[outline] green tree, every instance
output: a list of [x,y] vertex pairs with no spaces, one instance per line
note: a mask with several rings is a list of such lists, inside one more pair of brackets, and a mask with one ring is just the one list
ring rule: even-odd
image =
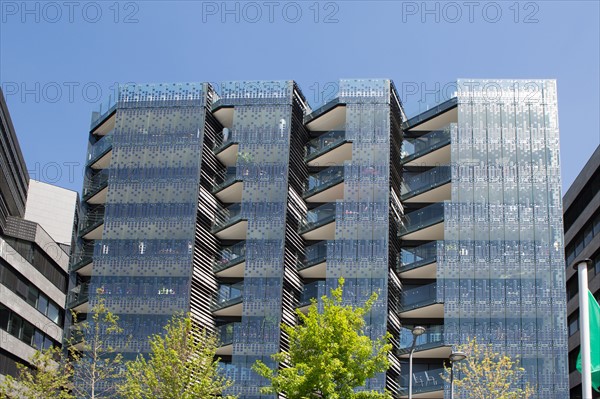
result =
[[31,368],[18,363],[18,378],[7,375],[0,386],[0,398],[45,399],[75,399],[69,390],[71,386],[70,381],[72,374],[72,367],[66,355],[58,348],[53,347],[42,351],[36,351],[30,360]]
[[[120,394],[126,399],[195,399],[200,398],[207,399],[221,397],[222,391],[232,385],[230,381],[219,373],[219,360],[214,358],[218,343],[215,335],[201,328],[188,316],[176,315],[165,328],[165,336],[155,335],[150,339],[150,353],[148,359],[140,355],[135,361],[127,362],[124,378],[118,389]],[[228,396],[225,398],[234,399],[234,397]]]
[[[71,338],[67,340],[67,344],[70,349],[71,359],[75,367],[73,391],[78,398],[93,399],[113,398],[116,393],[116,381],[121,377],[123,366],[122,355],[109,343],[113,338],[123,333],[123,329],[118,325],[119,317],[111,312],[107,307],[104,299],[101,295],[102,290],[98,290],[98,302],[91,308],[90,319],[77,323],[77,315],[73,314],[74,323],[72,330]],[[77,346],[82,350],[76,350]]]
[[264,394],[285,393],[288,399],[369,399],[390,398],[390,394],[373,391],[355,392],[355,388],[364,386],[367,379],[389,369],[388,356],[391,346],[388,342],[390,337],[389,333],[373,342],[364,332],[366,323],[363,317],[368,313],[379,296],[374,292],[362,308],[342,304],[344,279],[340,278],[338,288],[331,290],[331,298],[322,296],[323,312],[318,313],[316,300],[313,300],[306,315],[297,310],[299,322],[296,326],[282,324],[281,328],[289,338],[289,350],[272,355],[273,359],[286,367],[274,371],[261,361],[257,361],[253,367],[256,372],[270,381],[271,386],[261,389]]
[[[471,339],[465,344],[458,346],[457,350],[464,352],[467,356],[465,360],[454,363],[454,384],[457,397],[460,392],[465,393],[469,399],[526,399],[533,396],[535,390],[528,384],[522,385],[525,370],[519,366],[518,359],[514,360],[509,356],[494,351],[491,345],[479,345],[475,339]],[[441,377],[450,383],[450,368],[446,368],[446,373]]]

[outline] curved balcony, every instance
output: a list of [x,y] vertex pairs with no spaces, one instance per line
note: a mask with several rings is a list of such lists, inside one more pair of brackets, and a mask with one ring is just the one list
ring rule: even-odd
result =
[[421,173],[417,173],[403,172],[403,181],[401,187],[401,201],[409,203],[436,203],[451,199],[451,170],[450,166],[440,166]]
[[112,149],[113,133],[112,131],[107,134],[101,138],[95,143],[90,145],[88,149],[87,160],[87,165],[93,169],[105,169],[109,167],[112,156]]
[[335,233],[336,203],[327,203],[318,207],[308,211],[306,217],[300,224],[299,232],[305,240],[329,240],[334,239]]
[[[451,352],[451,347],[444,345],[444,325],[431,325],[429,326],[425,326],[426,330],[422,335],[418,336],[415,345],[414,358],[433,358],[448,359]],[[408,358],[411,349],[413,338],[412,330],[413,326],[403,326],[400,333],[400,348],[398,352],[400,358]]]
[[447,127],[446,129],[434,131],[421,136],[412,138],[408,137],[403,140],[402,151],[401,163],[407,166],[432,166],[449,164],[451,159],[450,148],[451,136],[450,131]]
[[423,241],[444,240],[444,203],[437,203],[409,213],[402,216],[398,234],[403,240],[419,240]]
[[339,166],[343,165],[344,161],[352,159],[352,144],[346,138],[345,130],[332,130],[308,142],[305,148],[305,159],[309,166],[321,166],[334,165]]
[[307,247],[306,246],[304,258],[298,262],[297,270],[301,277],[313,279],[318,278],[325,279],[326,274],[327,241],[322,241]]
[[308,202],[315,202],[319,203],[328,202],[333,202],[339,199],[342,199],[344,195],[344,168],[340,166],[334,166],[308,176],[308,180],[305,184],[303,197]]
[[239,331],[241,327],[241,322],[233,322],[217,327],[217,336],[219,340],[218,347],[216,351],[216,355],[221,356],[231,356],[233,346],[234,336],[239,335]]
[[422,285],[409,285],[405,284],[403,287],[400,308],[400,318],[444,318],[443,304],[442,301],[437,298],[437,283],[434,283]]
[[241,242],[231,246],[225,247],[218,252],[213,263],[213,270],[218,277],[225,278],[243,278],[244,274],[246,255],[246,242]]
[[313,299],[317,300],[326,294],[325,280],[318,280],[320,281],[315,281],[305,284],[299,300],[298,307],[303,313],[307,312],[312,300]]
[[236,167],[229,167],[219,173],[214,177],[213,184],[212,193],[224,203],[236,203],[241,202],[242,196],[242,189],[243,185],[241,176],[238,175]]
[[68,292],[67,299],[67,308],[79,313],[88,313],[89,291],[89,283],[84,283],[77,286]]
[[93,259],[95,242],[88,242],[76,248],[71,258],[71,264],[69,268],[69,272],[76,272],[83,276],[90,276],[93,268]]
[[243,282],[230,285],[226,284],[220,285],[212,304],[211,310],[215,316],[232,316],[241,317],[242,310],[243,292],[244,287]]
[[79,233],[81,237],[87,240],[98,240],[102,238],[102,233],[104,222],[104,207],[100,207],[94,210],[91,210],[86,214],[83,217],[80,222],[79,229]]
[[[441,377],[441,375],[445,374],[445,369],[442,367],[439,368],[431,369],[424,371],[419,371],[413,372],[412,395],[414,399],[422,398],[435,399],[444,397],[444,381]],[[402,373],[400,379],[400,398],[408,398],[408,373]],[[407,366],[403,366],[403,370],[408,368]]]
[[247,221],[242,214],[242,203],[236,203],[217,212],[213,221],[212,233],[221,239],[236,240],[242,240],[246,238],[247,230]]
[[397,270],[400,278],[405,279],[435,279],[437,276],[437,259],[438,241],[433,241],[414,247],[402,247],[398,260],[398,268]]
[[83,194],[83,200],[91,204],[97,205],[98,204],[103,204],[106,202],[106,198],[108,189],[108,183],[109,175],[108,170],[102,170],[92,176],[86,178],[84,183]]

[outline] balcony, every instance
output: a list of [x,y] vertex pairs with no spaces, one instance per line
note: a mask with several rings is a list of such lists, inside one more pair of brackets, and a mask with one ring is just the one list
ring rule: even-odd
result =
[[320,281],[316,281],[305,284],[302,292],[300,296],[300,300],[298,306],[299,309],[304,313],[308,312],[308,308],[311,304],[312,299],[319,300],[322,296],[326,295],[325,286],[325,281],[321,280]]
[[223,248],[216,255],[213,266],[213,270],[218,277],[225,278],[243,278],[244,274],[246,254],[246,242],[241,242],[234,245]]
[[88,150],[87,159],[87,165],[93,169],[106,169],[110,164],[112,156],[112,146],[113,132],[110,132],[95,143],[90,145]]
[[336,203],[327,203],[318,207],[308,211],[306,217],[300,224],[299,232],[305,240],[330,240],[334,239],[335,231]]
[[67,299],[67,308],[79,313],[88,313],[89,289],[89,283],[84,283],[77,286],[68,292]]
[[434,283],[422,285],[409,285],[405,284],[403,288],[400,309],[401,309],[400,316],[402,318],[444,318],[443,307],[443,303],[437,297],[437,283]]
[[79,233],[81,237],[87,240],[98,240],[102,238],[102,234],[104,222],[104,207],[102,206],[94,210],[89,210],[87,214],[84,215],[80,222],[79,229]]
[[431,132],[415,138],[405,138],[403,142],[401,163],[407,166],[432,166],[450,164],[451,158],[451,154],[450,145],[451,137],[449,129],[445,129]]
[[246,238],[247,230],[247,221],[242,214],[242,203],[236,203],[226,208],[222,209],[216,214],[213,222],[212,233],[221,239],[236,240],[243,240]]
[[242,282],[231,285],[224,284],[220,285],[217,293],[213,301],[211,308],[214,316],[220,316],[241,317],[242,312],[243,290],[244,286]]
[[403,240],[421,240],[423,241],[444,240],[444,203],[437,203],[409,213],[402,216],[398,234]]
[[307,182],[305,184],[303,197],[308,202],[314,202],[318,203],[329,202],[334,202],[339,199],[343,199],[344,193],[344,167],[331,167],[314,174],[309,175]]
[[433,241],[422,245],[414,247],[403,247],[399,256],[398,269],[399,277],[403,279],[435,279],[437,276],[437,259],[438,241]]
[[346,104],[340,103],[339,98],[335,98],[315,110],[304,118],[304,122],[307,128],[311,131],[326,131],[333,130],[341,126],[345,126],[346,120]]
[[[444,346],[444,325],[432,325],[430,326],[425,326],[426,329],[424,334],[418,336],[415,345],[414,358],[433,358],[448,359],[451,352],[451,347],[447,346]],[[408,358],[411,349],[413,338],[412,330],[413,326],[403,326],[400,333],[400,345],[399,354],[400,358]]]
[[327,245],[327,241],[322,241],[318,243],[307,247],[306,246],[304,258],[298,262],[297,269],[301,277],[312,279],[318,278],[323,279],[326,277],[326,267]]
[[92,176],[86,178],[84,183],[83,194],[83,200],[90,204],[96,205],[105,203],[108,189],[108,183],[109,175],[108,170],[102,170]]
[[[445,372],[445,368],[437,368],[424,371],[419,371],[413,372],[413,379],[412,388],[413,398],[444,398],[444,381],[441,377]],[[400,380],[401,389],[400,394],[400,398],[408,398],[408,373],[401,375]],[[402,369],[409,369],[405,364]]]
[[69,268],[69,272],[76,272],[82,276],[91,276],[91,274],[93,267],[94,242],[88,242],[76,248],[71,259],[71,264]]
[[451,199],[451,170],[450,166],[440,166],[421,173],[417,173],[403,172],[403,180],[401,188],[401,200],[408,203],[436,203]]
[[117,102],[111,97],[108,102],[100,105],[99,111],[92,113],[91,130],[94,135],[101,136],[107,135],[109,132],[115,128],[116,120],[116,114]]
[[231,356],[232,352],[234,337],[235,335],[239,335],[238,331],[240,330],[241,322],[233,322],[217,327],[217,334],[219,341],[218,347],[216,351],[216,355],[221,356]]
[[228,129],[224,129],[222,133],[217,135],[217,139],[214,146],[213,151],[217,158],[224,166],[228,167],[232,167],[236,165],[238,155],[239,145],[232,137],[231,133]]
[[334,130],[326,133],[308,142],[305,149],[305,159],[309,166],[324,166],[329,165],[334,166],[341,166],[347,160],[351,160],[352,156],[352,143],[346,140],[346,135],[344,130]]
[[214,178],[212,192],[214,194],[224,203],[237,203],[241,202],[242,196],[242,185],[243,187],[241,176],[238,176],[236,167],[229,167],[217,174]]

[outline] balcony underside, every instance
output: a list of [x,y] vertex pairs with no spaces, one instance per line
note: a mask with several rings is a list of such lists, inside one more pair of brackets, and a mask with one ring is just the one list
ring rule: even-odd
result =
[[231,343],[228,344],[223,346],[218,347],[215,353],[218,356],[231,356],[232,354],[233,344]]
[[407,162],[403,165],[410,166],[418,166],[429,167],[433,166],[446,165],[450,164],[451,160],[451,147],[449,143],[447,145],[426,153]]
[[105,204],[108,190],[108,186],[106,186],[100,190],[96,193],[94,194],[88,199],[85,201],[89,204],[95,204],[93,205],[100,204]]
[[228,240],[244,240],[246,239],[248,223],[247,220],[240,220],[235,223],[228,226],[214,233],[218,238]]
[[82,237],[83,238],[87,240],[99,240],[102,238],[103,232],[103,228],[104,224],[102,221],[102,223],[85,233]]
[[400,269],[398,274],[401,279],[437,279],[437,263],[434,259],[432,262],[427,264],[423,264],[414,268]]
[[[434,131],[439,130],[452,123],[458,123],[458,107],[454,105],[454,107],[448,110],[442,112],[430,118],[428,118],[421,122],[416,122],[417,117],[410,119],[407,123],[411,125],[406,131]],[[430,110],[430,112],[437,112],[439,111]],[[427,113],[426,111],[422,115]]]
[[84,302],[79,302],[76,306],[72,307],[70,307],[70,309],[78,313],[88,313],[89,311],[89,299],[86,298]]
[[215,272],[216,276],[222,278],[244,278],[245,263],[245,259],[241,262],[233,265],[225,269]]
[[415,231],[413,231],[408,233],[401,236],[402,240],[420,240],[425,241],[444,240],[444,223],[443,221]]
[[91,276],[92,274],[93,266],[93,262],[89,262],[89,263],[82,267],[76,270],[75,271],[81,276]]
[[226,167],[232,167],[236,165],[237,158],[238,154],[239,144],[233,143],[228,146],[216,154],[217,159]]
[[312,167],[340,166],[342,166],[346,160],[352,160],[352,143],[348,142],[343,142],[338,145],[308,160],[307,164]]
[[[451,346],[444,346],[442,342],[438,342],[440,343],[423,345],[421,349],[417,346],[413,355],[413,358],[417,359],[420,358],[426,359],[430,358],[443,359],[448,359],[452,351]],[[398,356],[403,359],[409,359],[409,350],[405,350],[406,353],[402,353]]]
[[304,239],[307,240],[321,241],[326,240],[333,240],[335,237],[335,230],[336,226],[335,219],[325,224],[301,234]]
[[240,203],[242,200],[243,184],[241,181],[237,181],[232,184],[225,187],[217,192],[215,195],[218,198],[224,203]]
[[313,265],[298,270],[299,275],[304,278],[315,279],[322,279],[326,278],[326,261],[322,261]]
[[309,203],[325,203],[334,202],[339,199],[344,199],[344,190],[345,186],[343,181],[342,181],[334,185],[323,190],[310,194],[305,197],[305,201]]
[[242,317],[242,310],[243,304],[240,297],[239,302],[235,302],[227,306],[217,308],[217,309],[213,310],[213,316],[236,317]]
[[400,318],[444,318],[444,305],[440,303],[431,303],[426,305],[413,308],[409,308],[408,310],[401,310],[399,314]]
[[213,116],[225,127],[231,129],[233,124],[234,107],[221,107],[212,112]]
[[439,186],[416,194],[408,193],[402,196],[401,200],[406,203],[436,203],[451,199],[451,183],[447,183]]
[[116,112],[112,112],[112,114],[99,125],[94,129],[92,133],[99,136],[104,136],[114,129],[115,128],[116,120]]
[[92,163],[90,165],[91,168],[97,170],[109,168],[112,157],[112,149],[110,149],[110,150],[96,160]]
[[[345,125],[346,121],[346,106],[342,104],[338,104],[329,110],[324,112],[320,115],[316,117],[306,124],[307,128],[311,131],[329,131]],[[316,110],[317,113],[320,110]]]

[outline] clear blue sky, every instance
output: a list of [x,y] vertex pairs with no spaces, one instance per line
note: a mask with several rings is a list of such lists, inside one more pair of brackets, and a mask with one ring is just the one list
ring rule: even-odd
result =
[[554,78],[558,80],[563,188],[567,188],[600,142],[599,26],[600,12],[598,1],[473,2],[369,1],[279,1],[233,2],[209,1],[115,1],[27,2],[1,0],[0,5],[0,79],[31,177],[80,191],[91,112],[107,99],[115,82],[186,82],[258,79],[295,79],[314,106],[332,96],[339,78],[386,77],[394,80],[408,111],[412,112],[435,100],[434,96],[424,94],[459,78]]

